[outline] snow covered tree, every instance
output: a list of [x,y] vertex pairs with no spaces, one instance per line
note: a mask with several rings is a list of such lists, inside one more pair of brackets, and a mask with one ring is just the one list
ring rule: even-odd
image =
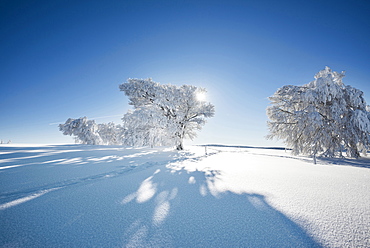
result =
[[315,161],[317,155],[332,157],[337,156],[342,156],[342,147],[346,150],[348,156],[358,158],[361,152],[366,153],[370,143],[370,116],[366,102],[363,96],[363,92],[348,85],[344,85],[341,79],[345,76],[344,72],[340,73],[333,71],[327,67],[316,74],[315,80],[302,86],[287,85],[277,90],[273,96],[268,98],[271,102],[271,106],[267,108],[267,115],[270,120],[268,123],[270,133],[267,138],[274,138],[283,139],[288,146],[291,147],[294,154],[308,154],[313,155]]
[[102,144],[103,142],[98,133],[98,126],[95,122],[94,120],[88,120],[87,117],[80,117],[82,118],[75,119],[69,118],[64,124],[60,124],[59,126],[59,130],[63,132],[64,135],[70,135],[76,136],[76,137],[81,144],[85,144],[98,145]]
[[123,142],[123,130],[122,126],[113,124],[113,122],[100,124],[96,124],[94,120],[88,120],[87,117],[82,117],[77,119],[73,119],[69,118],[65,124],[60,124],[59,127],[60,131],[62,131],[64,135],[71,135],[75,136],[77,142],[82,144],[99,145],[121,145]]
[[124,137],[124,143],[127,145],[140,146],[147,145],[152,146],[175,145],[178,150],[183,150],[183,139],[188,138],[193,139],[196,135],[196,130],[200,130],[205,123],[207,118],[214,116],[214,106],[200,99],[206,92],[206,89],[188,85],[177,86],[171,85],[162,85],[149,79],[128,79],[128,81],[120,85],[120,90],[125,92],[126,96],[128,96],[130,101],[129,104],[134,106],[134,110],[127,113],[123,118],[123,126],[125,130]]
[[122,145],[123,141],[123,127],[119,125],[116,125],[112,122],[108,122],[110,123],[105,124],[107,123],[98,124],[98,128],[97,131],[102,141],[102,144],[107,145]]

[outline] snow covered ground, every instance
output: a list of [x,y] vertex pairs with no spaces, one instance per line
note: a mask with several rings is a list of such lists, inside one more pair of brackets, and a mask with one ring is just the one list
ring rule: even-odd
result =
[[370,160],[365,158],[357,160],[319,160],[315,166],[310,158],[293,156],[281,149],[268,149],[245,147],[209,146],[205,156],[205,148],[194,146],[181,153],[168,149],[127,149],[117,146],[62,145],[31,146],[1,145],[0,150],[0,247],[370,247]]

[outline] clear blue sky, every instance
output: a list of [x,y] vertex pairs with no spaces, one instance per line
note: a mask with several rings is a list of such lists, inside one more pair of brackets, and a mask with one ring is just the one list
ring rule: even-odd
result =
[[216,114],[205,126],[193,144],[213,143],[255,145],[276,145],[280,142],[264,140],[267,131],[265,110],[269,103],[268,98],[280,87],[287,84],[301,85],[313,80],[315,73],[327,66],[337,71],[346,70],[344,82],[365,92],[366,99],[370,103],[370,1],[324,1],[263,1],[180,1],[176,0],[162,1],[65,1],[1,0],[0,5],[0,139],[10,140],[14,143],[60,143],[73,142],[72,138],[61,134],[56,123],[64,122],[68,118],[88,117],[97,118],[96,122],[120,122],[120,117],[129,109],[128,100],[117,87],[128,78],[151,78],[155,81],[166,84],[189,84],[208,88],[208,100],[216,106]]

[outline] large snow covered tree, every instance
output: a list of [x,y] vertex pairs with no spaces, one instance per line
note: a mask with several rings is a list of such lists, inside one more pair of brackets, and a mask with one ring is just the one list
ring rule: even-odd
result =
[[201,129],[206,122],[206,118],[214,116],[214,106],[206,102],[202,98],[206,92],[206,89],[188,85],[177,86],[171,85],[162,85],[149,79],[128,79],[128,81],[120,85],[120,90],[125,92],[126,96],[128,96],[130,101],[129,104],[134,106],[133,111],[129,111],[123,118],[123,126],[125,130],[124,137],[124,145],[141,146],[147,145],[152,146],[170,146],[174,145],[179,150],[183,150],[183,142],[184,138],[188,138],[193,139],[196,135],[196,131]]
[[343,83],[341,79],[345,76],[344,72],[338,73],[327,67],[316,74],[315,80],[302,86],[286,85],[276,91],[273,96],[269,97],[271,104],[267,109],[268,125],[270,133],[267,138],[275,138],[282,139],[292,150],[294,154],[308,154],[313,156],[316,163],[316,155],[329,156],[327,157],[342,156],[343,149],[346,150],[348,156],[358,158],[361,151],[365,156],[370,144],[370,115],[362,91],[359,90]]
[[96,124],[94,120],[88,120],[87,117],[80,117],[82,118],[74,119],[70,118],[63,124],[59,124],[59,129],[65,135],[75,136],[77,142],[82,144],[99,145],[121,145],[123,142],[123,129],[120,125],[116,125],[111,122],[107,124]]

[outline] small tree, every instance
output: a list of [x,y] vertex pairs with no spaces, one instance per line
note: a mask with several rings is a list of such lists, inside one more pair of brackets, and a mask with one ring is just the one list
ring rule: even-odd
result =
[[94,120],[88,120],[87,117],[80,117],[82,118],[75,119],[69,118],[64,124],[60,124],[59,126],[59,130],[63,132],[64,135],[71,135],[76,136],[76,139],[82,144],[98,145],[102,144],[102,140],[99,135],[98,132],[98,126],[95,122]]
[[315,80],[302,86],[287,85],[277,90],[273,96],[268,98],[271,102],[271,106],[267,108],[267,115],[270,120],[268,123],[270,133],[267,138],[274,138],[283,139],[287,145],[291,147],[294,154],[312,154],[315,160],[317,154],[330,157],[338,156],[342,156],[342,147],[346,148],[348,156],[358,158],[361,150],[365,155],[370,144],[370,116],[366,106],[362,91],[347,85],[343,85],[342,79],[344,76],[344,72],[340,73],[332,71],[328,67],[316,74]]
[[122,126],[113,124],[113,122],[100,124],[96,124],[94,120],[88,120],[87,117],[80,117],[82,118],[74,119],[70,118],[63,124],[59,124],[59,130],[63,132],[64,135],[71,135],[75,136],[76,143],[95,145],[121,145],[123,142],[123,130]]
[[196,135],[196,130],[200,130],[205,123],[207,118],[214,116],[214,106],[200,99],[200,96],[205,94],[206,90],[202,88],[188,85],[179,86],[169,85],[162,85],[149,79],[142,80],[140,79],[128,79],[128,82],[120,85],[120,90],[125,92],[130,101],[129,104],[134,106],[134,110],[127,113],[123,118],[123,125],[126,130],[124,134],[125,138],[124,143],[128,145],[140,146],[145,145],[155,146],[168,145],[175,145],[178,150],[183,150],[183,139],[188,138],[193,139]]

